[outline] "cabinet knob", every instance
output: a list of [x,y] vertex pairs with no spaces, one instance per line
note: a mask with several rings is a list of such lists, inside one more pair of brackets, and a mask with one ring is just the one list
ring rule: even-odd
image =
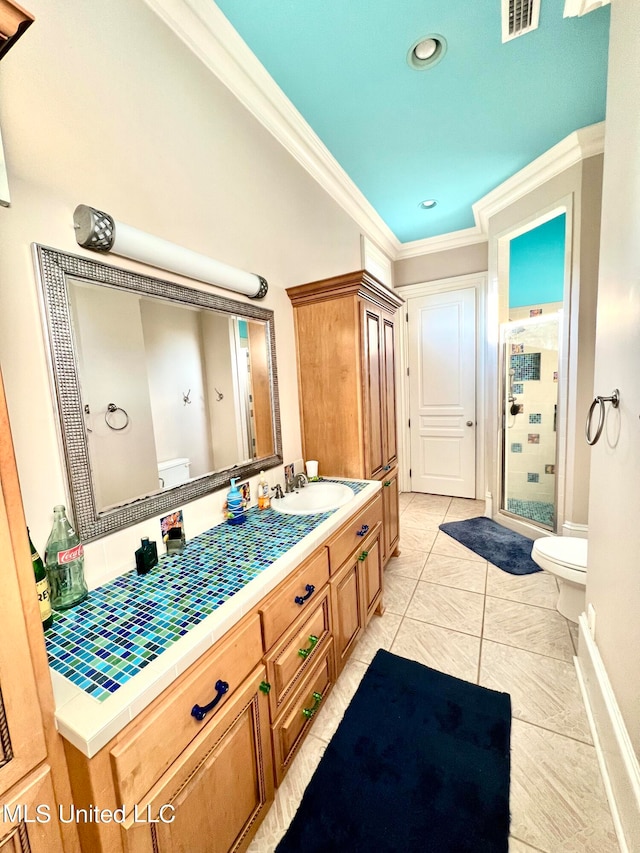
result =
[[191,715],[198,721],[202,721],[208,712],[212,710],[229,690],[229,684],[219,679],[215,684],[215,689],[218,693],[209,704],[205,706],[194,705],[191,711]]
[[466,422],[466,426],[471,427],[473,426],[473,421],[471,420],[467,420]]
[[310,584],[305,585],[306,596],[296,596],[294,600],[297,605],[303,605],[305,601],[309,599],[315,590],[314,585]]
[[384,487],[387,487],[391,485],[391,481],[385,481],[383,484]]
[[363,551],[359,557],[358,558],[359,561],[364,561],[368,555],[368,551]]
[[271,689],[271,684],[266,681],[262,681],[259,686],[260,691],[264,693],[265,694],[269,694],[269,693]]
[[369,526],[365,524],[364,524],[359,531],[356,531],[356,535],[360,537],[363,537],[369,530]]

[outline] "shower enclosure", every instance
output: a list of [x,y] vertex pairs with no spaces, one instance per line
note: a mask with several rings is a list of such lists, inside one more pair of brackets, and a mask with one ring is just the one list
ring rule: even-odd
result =
[[557,420],[559,351],[562,311],[501,324],[502,444],[501,511],[510,515],[527,521],[547,530],[555,530],[557,494],[556,468],[557,464]]

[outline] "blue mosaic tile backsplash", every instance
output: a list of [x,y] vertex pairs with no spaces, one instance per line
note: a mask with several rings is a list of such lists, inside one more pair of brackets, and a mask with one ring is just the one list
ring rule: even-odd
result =
[[536,380],[540,380],[540,365],[541,353],[526,353],[520,354],[510,355],[510,368],[514,369],[513,381],[518,383],[526,381]]
[[[133,570],[94,590],[82,604],[62,613],[55,613],[53,625],[45,634],[49,665],[97,700],[103,701],[181,637],[215,610],[330,516],[331,512],[308,515],[284,515],[273,511],[254,508],[247,512],[246,521],[240,525],[220,524],[189,541],[181,554],[166,557],[147,575],[139,575]],[[366,487],[366,482],[348,482],[356,494]]]

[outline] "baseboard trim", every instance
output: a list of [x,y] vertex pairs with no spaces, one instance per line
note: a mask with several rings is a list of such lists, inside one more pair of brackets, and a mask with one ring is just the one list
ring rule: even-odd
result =
[[588,628],[586,616],[582,614],[579,619],[579,648],[576,666],[586,708],[618,839],[622,853],[640,853],[640,765],[634,751],[616,699],[598,648]]
[[577,538],[588,538],[588,525],[570,522],[571,521],[565,521],[562,525],[562,535]]

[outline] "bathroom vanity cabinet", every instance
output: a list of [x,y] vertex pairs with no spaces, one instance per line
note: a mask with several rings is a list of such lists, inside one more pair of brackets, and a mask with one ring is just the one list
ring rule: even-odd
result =
[[74,826],[61,826],[57,819],[58,807],[71,799],[62,743],[54,728],[53,701],[29,547],[2,385],[0,380],[0,542],[2,589],[0,600],[0,849],[17,853],[57,853],[80,850]]
[[400,297],[364,270],[305,284],[287,289],[294,311],[304,455],[306,459],[318,459],[320,473],[357,478],[378,479],[383,482],[384,502],[382,554],[384,564],[398,550],[397,419],[395,376],[396,363],[394,326],[396,310],[404,303]]
[[[191,853],[226,853],[245,850],[274,798],[274,788],[280,784],[368,619],[382,607],[382,495],[379,489],[291,571],[203,655],[91,758],[69,743],[65,743],[76,808],[122,809],[123,821],[86,823],[79,827],[82,847],[88,853],[163,853],[186,849]],[[205,713],[199,720],[191,712],[197,703]]]

